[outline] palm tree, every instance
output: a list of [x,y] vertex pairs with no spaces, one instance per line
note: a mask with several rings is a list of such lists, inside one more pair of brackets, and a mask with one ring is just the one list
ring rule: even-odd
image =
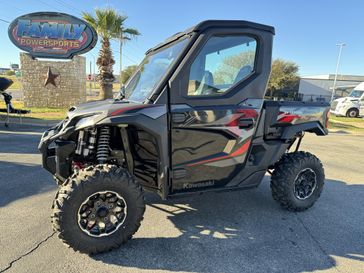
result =
[[99,68],[99,72],[98,79],[101,87],[100,98],[105,99],[113,97],[112,88],[112,84],[115,78],[113,74],[113,66],[115,62],[110,46],[110,39],[117,39],[121,42],[124,40],[130,40],[134,36],[140,35],[140,33],[135,29],[124,27],[124,23],[128,16],[118,14],[116,10],[109,8],[105,9],[95,9],[95,16],[89,13],[84,12],[83,17],[90,25],[94,27],[101,39],[101,48],[96,62]]

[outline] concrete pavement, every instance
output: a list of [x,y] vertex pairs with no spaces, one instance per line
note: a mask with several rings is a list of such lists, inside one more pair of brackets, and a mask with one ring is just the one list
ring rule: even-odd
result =
[[322,160],[325,167],[327,180],[322,196],[313,208],[303,213],[292,213],[282,210],[272,199],[267,176],[260,187],[254,190],[225,193],[214,193],[169,201],[162,201],[152,195],[147,196],[147,208],[141,228],[132,240],[122,248],[105,254],[92,256],[76,253],[64,246],[53,233],[50,223],[50,208],[56,188],[51,176],[40,167],[40,156],[37,150],[37,144],[43,128],[13,127],[8,130],[0,130],[0,272],[268,272],[364,272],[364,213],[363,208],[364,192],[363,161],[364,157],[363,136],[333,134],[327,137],[305,136],[303,143],[303,149],[314,153]]

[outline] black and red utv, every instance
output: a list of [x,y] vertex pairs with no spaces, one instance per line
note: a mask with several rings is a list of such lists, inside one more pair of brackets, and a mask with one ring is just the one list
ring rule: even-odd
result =
[[140,226],[145,208],[143,190],[155,192],[165,199],[186,194],[257,187],[266,173],[271,172],[271,186],[273,197],[285,208],[292,211],[302,211],[312,206],[319,197],[324,185],[324,172],[321,162],[312,154],[298,150],[303,134],[308,132],[323,136],[328,133],[327,128],[329,105],[324,103],[263,101],[271,69],[272,44],[274,33],[273,27],[245,21],[205,21],[185,31],[176,34],[147,52],[144,59],[116,99],[86,103],[70,109],[64,121],[45,132],[39,145],[43,158],[43,167],[54,175],[60,186],[53,206],[52,223],[60,239],[74,249],[86,253],[104,252],[117,247],[131,238]]

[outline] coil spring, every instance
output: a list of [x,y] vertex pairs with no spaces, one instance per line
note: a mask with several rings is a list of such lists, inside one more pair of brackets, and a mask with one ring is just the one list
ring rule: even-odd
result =
[[110,128],[105,126],[100,129],[100,132],[98,141],[96,157],[99,163],[105,163],[108,157],[109,151],[110,130]]

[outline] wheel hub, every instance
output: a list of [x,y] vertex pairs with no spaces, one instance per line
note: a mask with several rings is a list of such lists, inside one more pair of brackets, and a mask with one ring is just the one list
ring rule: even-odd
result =
[[117,193],[112,191],[105,191],[101,192],[97,192],[88,197],[81,205],[78,212],[78,224],[82,231],[91,236],[96,237],[108,236],[120,228],[120,227],[125,220],[127,213],[127,206],[124,198]]
[[107,216],[109,214],[109,210],[107,208],[103,207],[99,208],[97,211],[97,215],[102,218],[103,217]]
[[312,196],[313,193],[316,188],[317,184],[316,173],[310,168],[306,168],[299,172],[299,173],[296,177],[294,183],[294,194],[296,198],[300,200],[304,200]]

